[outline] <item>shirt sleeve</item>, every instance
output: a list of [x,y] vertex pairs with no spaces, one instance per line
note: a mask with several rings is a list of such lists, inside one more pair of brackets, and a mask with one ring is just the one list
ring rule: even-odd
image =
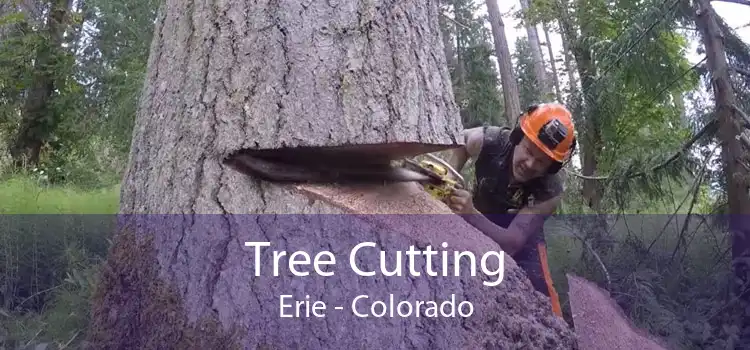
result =
[[501,147],[507,145],[507,137],[503,138],[507,135],[502,134],[506,129],[496,126],[485,126],[483,129],[484,137],[483,141],[483,145],[486,145],[490,147]]
[[508,152],[510,148],[509,135],[509,129],[496,126],[485,126],[483,129],[483,142],[480,154],[484,157],[494,158],[496,156],[504,154]]

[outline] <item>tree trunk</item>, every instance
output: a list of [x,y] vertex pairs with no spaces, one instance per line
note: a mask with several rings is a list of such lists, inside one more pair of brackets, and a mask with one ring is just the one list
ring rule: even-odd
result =
[[[582,38],[586,38],[587,34],[584,29],[579,38],[573,26],[566,4],[559,2],[559,21],[563,36],[563,43],[567,42],[570,46],[570,51],[574,58],[581,82],[581,87],[579,91],[573,91],[571,102],[575,119],[579,126],[578,139],[580,143],[580,150],[583,175],[590,177],[595,176],[598,166],[598,160],[601,153],[601,136],[599,126],[596,120],[597,110],[597,104],[592,98],[596,92],[592,90],[596,69],[590,46]],[[582,196],[588,207],[598,214],[589,218],[583,226],[584,238],[590,242],[592,250],[601,254],[608,254],[614,248],[607,234],[610,230],[606,215],[602,207],[602,186],[599,181],[591,178],[583,179]],[[586,268],[596,274],[601,273],[596,258],[587,249],[582,252],[582,259]]]
[[[460,25],[456,24],[455,28],[456,36],[456,66],[455,70],[456,74],[456,80],[458,81],[458,85],[463,89],[466,84],[466,76],[465,61],[463,55],[464,41],[463,30],[464,28]],[[454,8],[455,18],[458,23],[462,23],[463,22],[460,9],[460,4],[457,0],[453,2]]]
[[[587,131],[579,135],[580,149],[582,157],[582,174],[588,176],[594,176],[598,165],[598,158],[601,147],[600,142],[601,138],[599,128],[596,122],[596,103],[592,99],[596,92],[592,90],[596,74],[596,68],[593,61],[590,47],[584,41],[579,39],[570,21],[570,17],[563,3],[560,3],[562,9],[559,20],[562,29],[563,43],[567,42],[571,46],[570,51],[575,59],[581,81],[581,87],[580,94],[574,95],[573,104],[577,121],[582,124],[581,129]],[[601,201],[600,184],[598,180],[584,179],[582,193],[583,197],[587,202],[588,206],[596,212],[601,212]],[[580,37],[587,37],[585,31]]]
[[[453,71],[456,68],[454,48],[454,44],[449,27],[453,24],[448,22],[441,14],[440,19],[440,23],[441,33],[443,40],[444,52],[449,72]],[[449,4],[445,5],[446,0],[441,0],[440,3],[441,5],[450,6]]]
[[549,34],[549,27],[547,23],[543,23],[543,29],[545,37],[548,53],[550,57],[550,62],[552,70],[552,76],[555,93],[556,99],[559,103],[563,103],[563,99],[559,81],[557,73],[556,62]]
[[21,114],[22,118],[19,128],[13,140],[10,150],[16,166],[26,165],[31,166],[38,164],[41,150],[55,126],[57,117],[50,103],[55,88],[54,67],[55,58],[61,48],[65,27],[64,20],[73,0],[56,0],[51,2],[51,9],[48,14],[46,33],[47,38],[45,42],[38,50],[31,85],[28,89]]
[[[375,3],[352,9],[306,8],[301,4],[292,4],[279,8],[245,8],[241,2],[227,4],[217,13],[194,2],[172,0],[168,4],[189,9],[195,18],[182,19],[177,12],[167,14],[163,21],[168,28],[180,26],[177,34],[160,33],[152,48],[150,70],[141,114],[157,116],[137,119],[131,153],[131,168],[126,175],[122,199],[124,212],[222,212],[215,202],[199,200],[194,209],[186,204],[197,195],[204,178],[218,175],[222,170],[213,160],[240,149],[272,149],[280,147],[354,145],[389,143],[393,158],[454,147],[458,142],[461,125],[451,88],[437,20],[437,7],[393,2]],[[199,181],[181,175],[159,196],[151,192],[149,183],[191,172]],[[218,22],[217,27],[200,24],[202,16]],[[169,170],[150,165],[167,161],[173,166]],[[237,16],[248,10],[247,24]],[[153,144],[152,137],[159,137],[161,144]]]
[[745,151],[737,137],[743,131],[735,114],[736,101],[730,79],[729,70],[720,28],[717,22],[717,16],[708,0],[698,0],[696,23],[702,37],[716,105],[716,114],[718,121],[718,135],[722,144],[722,155],[726,177],[726,187],[730,218],[729,227],[732,234],[732,265],[734,269],[734,292],[738,305],[734,309],[738,311],[739,340],[734,344],[735,348],[750,348],[750,226],[747,219],[750,212],[750,197],[748,193],[748,182],[750,178],[748,172],[741,162]]
[[503,88],[504,102],[506,118],[510,126],[515,125],[517,119],[521,112],[519,93],[516,79],[513,74],[511,57],[507,41],[504,30],[504,25],[497,2],[497,0],[486,0],[486,4],[493,35],[495,48],[501,79],[501,83]]
[[689,125],[691,121],[686,109],[684,99],[685,97],[683,93],[672,93],[672,98],[674,99],[674,103],[675,107],[680,111],[680,119],[683,125]]
[[[536,26],[530,23],[526,23],[525,27],[532,56],[535,78],[540,87],[542,101],[549,101],[551,98],[551,91],[549,81],[547,77],[546,70],[542,53],[540,41]],[[520,0],[521,7],[524,14],[529,10],[529,0]]]
[[575,96],[578,89],[578,82],[576,76],[576,70],[573,64],[573,58],[571,57],[571,53],[570,46],[566,37],[567,36],[562,35],[561,40],[563,48],[565,66],[569,81],[569,87],[571,96]]
[[[157,21],[142,101],[134,130],[130,163],[122,184],[121,214],[189,214],[122,217],[123,229],[117,234],[94,299],[90,343],[95,349],[324,348],[426,348],[532,347],[554,349],[575,348],[574,337],[563,320],[553,315],[548,301],[534,290],[512,259],[506,259],[503,283],[494,288],[482,285],[483,278],[472,277],[464,258],[460,277],[360,276],[348,264],[377,270],[378,250],[383,249],[389,269],[397,250],[446,244],[448,248],[480,253],[500,250],[496,245],[457,216],[414,183],[367,187],[319,186],[270,183],[238,173],[222,165],[222,156],[243,148],[279,149],[291,146],[325,147],[348,144],[364,154],[376,148],[394,157],[455,146],[461,127],[446,67],[435,3],[418,1],[379,1],[331,8],[327,3],[278,2],[262,6],[236,0],[215,4],[184,0],[167,0]],[[368,295],[356,308],[363,313],[376,300],[388,300],[389,294],[398,300],[446,300],[454,293],[457,305],[466,299],[474,305],[472,318],[427,318],[423,304],[419,318],[383,317],[357,318],[350,308],[357,295]],[[320,272],[302,267],[310,276],[294,276],[285,262],[297,255],[282,257],[279,276],[273,276],[271,250],[304,251],[313,255],[327,249],[335,259]],[[326,317],[281,317],[281,303],[294,303],[280,296],[288,294],[296,300],[324,301]],[[257,276],[255,251],[243,242],[271,242],[259,258],[261,273]],[[364,248],[358,260],[348,260],[350,249],[361,242],[377,242],[378,248]],[[405,213],[444,214],[435,216],[318,215],[314,214],[370,214]],[[423,258],[416,258],[414,270],[427,271]]]
[[[587,131],[579,138],[581,146],[582,162],[582,174],[586,176],[596,176],[596,172],[598,168],[598,160],[601,153],[601,138],[600,129],[596,119],[597,112],[596,105],[590,96],[594,96],[593,84],[596,71],[589,48],[578,42],[574,49],[574,54],[581,79],[581,92],[585,104],[583,109],[584,113],[584,123],[583,128]],[[602,197],[602,185],[599,180],[591,179],[584,179],[583,184],[583,196],[586,200],[589,207],[599,214],[603,209],[601,205]]]

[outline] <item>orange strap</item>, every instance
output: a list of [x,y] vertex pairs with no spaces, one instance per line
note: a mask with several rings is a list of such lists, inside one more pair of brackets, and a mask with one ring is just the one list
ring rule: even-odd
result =
[[538,250],[542,269],[549,294],[552,306],[553,312],[560,317],[563,317],[559,300],[559,297],[554,287],[549,268],[548,263],[546,247],[545,243],[538,243]]

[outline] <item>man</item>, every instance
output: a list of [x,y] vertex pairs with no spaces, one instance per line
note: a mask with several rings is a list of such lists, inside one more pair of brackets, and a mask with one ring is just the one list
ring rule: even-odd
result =
[[448,203],[451,209],[492,239],[524,269],[536,290],[551,298],[554,313],[562,317],[559,301],[551,279],[547,263],[546,245],[542,228],[545,219],[558,208],[563,188],[557,173],[575,148],[576,142],[571,113],[561,104],[543,104],[530,107],[520,118],[518,126],[514,130],[494,126],[473,128],[464,131],[465,145],[454,152],[449,162],[460,172],[469,158],[474,159],[477,184],[474,197],[466,190],[456,190]]

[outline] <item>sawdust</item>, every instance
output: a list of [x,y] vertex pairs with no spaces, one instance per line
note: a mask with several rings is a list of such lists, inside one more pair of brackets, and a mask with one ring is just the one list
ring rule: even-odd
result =
[[578,340],[579,348],[583,350],[599,350],[603,349],[612,350],[624,349],[659,350],[665,350],[667,347],[643,330],[636,328],[629,320],[617,304],[609,297],[609,293],[589,281],[572,274],[566,274],[568,280],[572,314]]
[[436,200],[423,190],[417,182],[400,182],[386,185],[339,186],[317,185],[298,185],[297,189],[308,194],[316,195],[318,199],[339,207],[351,213],[366,214],[452,214],[451,210],[444,204]]
[[[365,216],[370,220],[378,220],[389,225],[399,225],[403,232],[417,241],[449,242],[451,247],[455,249],[468,249],[476,251],[487,251],[499,249],[495,242],[483,234],[467,234],[476,229],[459,216],[454,214],[447,205],[439,201],[423,190],[422,186],[414,182],[404,182],[385,185],[357,186],[333,186],[301,185],[296,188],[307,195],[342,209],[352,214]],[[410,222],[406,218],[410,216],[423,216],[420,220],[412,220],[410,224],[419,225],[405,230],[403,224]],[[516,263],[506,254],[506,261],[514,265]],[[425,220],[424,216],[431,216],[430,220]],[[396,213],[400,216],[399,220],[395,220]]]

